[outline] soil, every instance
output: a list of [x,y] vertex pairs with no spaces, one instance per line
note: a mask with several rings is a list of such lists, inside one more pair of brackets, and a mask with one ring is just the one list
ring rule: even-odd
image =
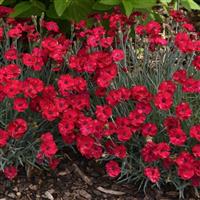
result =
[[[0,200],[14,200],[12,199],[21,200],[173,200],[178,199],[178,192],[175,191],[174,188],[167,188],[163,191],[148,189],[147,193],[138,192],[137,187],[132,184],[118,184],[107,176],[102,168],[96,165],[95,161],[89,161],[82,158],[77,160],[77,158],[73,160],[66,159],[60,163],[59,167],[53,172],[42,171],[34,169],[29,173],[28,177],[24,169],[19,170],[19,174],[15,180],[11,182],[5,179],[4,176],[0,176]],[[198,199],[190,192],[187,192],[187,198],[185,199],[192,200]]]

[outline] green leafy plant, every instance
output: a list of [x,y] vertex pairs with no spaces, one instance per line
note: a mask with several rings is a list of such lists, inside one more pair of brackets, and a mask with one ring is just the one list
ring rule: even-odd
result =
[[0,4],[13,7],[15,11],[9,16],[14,17],[29,17],[33,15],[40,16],[44,13],[47,18],[57,20],[61,22],[64,20],[75,21],[79,21],[83,19],[87,19],[87,16],[92,13],[112,10],[114,6],[120,6],[126,15],[130,16],[132,12],[138,10],[147,14],[147,18],[146,22],[153,19],[153,20],[162,21],[163,17],[162,14],[158,13],[155,8],[159,7],[163,8],[167,11],[171,7],[177,8],[182,7],[189,11],[194,10],[200,10],[200,6],[193,0],[138,0],[78,0],[28,0],[24,1],[18,0],[13,0],[7,1],[1,0]]

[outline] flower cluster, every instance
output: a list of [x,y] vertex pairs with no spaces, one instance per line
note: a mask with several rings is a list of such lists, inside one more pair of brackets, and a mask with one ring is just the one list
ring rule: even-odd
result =
[[[41,33],[30,20],[17,21],[6,17],[7,12],[0,10],[0,14],[6,21],[0,28],[0,41],[2,45],[9,40],[9,44],[0,49],[4,59],[0,68],[0,107],[2,111],[0,119],[0,147],[4,153],[0,159],[1,165],[6,167],[2,170],[7,178],[12,179],[17,175],[17,165],[29,159],[39,165],[47,165],[54,170],[60,161],[57,156],[64,145],[75,145],[79,152],[88,159],[103,160],[110,160],[104,165],[109,177],[129,176],[132,171],[137,170],[137,175],[158,184],[160,180],[166,180],[170,173],[179,180],[189,181],[195,186],[200,186],[200,171],[199,167],[200,149],[200,117],[194,103],[198,104],[200,93],[200,41],[194,28],[182,14],[175,11],[171,11],[171,18],[179,24],[178,32],[174,34],[174,28],[172,23],[168,36],[163,34],[163,28],[158,22],[152,21],[145,24],[138,24],[141,18],[146,19],[141,13],[135,12],[128,18],[116,8],[113,13],[93,16],[96,21],[109,21],[109,31],[100,25],[87,28],[84,20],[74,25],[75,32],[73,40],[69,40],[60,30],[55,22],[42,21],[41,26],[45,34]],[[135,37],[140,42],[133,42],[131,31],[135,31]],[[18,151],[28,157],[22,160]],[[20,162],[14,155],[19,155]],[[123,161],[123,168],[119,167]]]

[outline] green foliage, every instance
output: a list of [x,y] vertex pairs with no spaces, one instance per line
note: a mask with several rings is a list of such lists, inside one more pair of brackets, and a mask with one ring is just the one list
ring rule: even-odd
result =
[[196,10],[200,10],[200,7],[195,1],[191,0],[182,0],[181,3],[185,9],[186,8],[188,10],[192,10],[192,9]]
[[68,5],[69,7],[69,5],[71,1],[69,0],[54,0],[54,5],[56,12],[58,15],[58,16],[62,16],[62,15],[65,10]]
[[111,10],[115,6],[120,6],[126,15],[130,16],[133,11],[138,10],[149,14],[149,19],[161,20],[162,16],[160,16],[152,9],[156,6],[160,6],[167,10],[171,7],[177,8],[182,7],[190,11],[193,10],[200,10],[200,5],[194,0],[158,0],[160,1],[154,0],[22,0],[9,0],[11,1],[0,0],[0,4],[13,7],[15,11],[11,15],[11,17],[29,17],[33,15],[41,16],[43,11],[47,17],[54,19],[62,20],[79,21],[82,19],[86,19],[89,14],[96,12],[107,11]]

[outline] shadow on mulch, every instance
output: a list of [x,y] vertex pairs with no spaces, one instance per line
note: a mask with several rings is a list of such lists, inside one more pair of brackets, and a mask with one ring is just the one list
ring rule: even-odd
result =
[[[93,161],[87,161],[83,159],[79,159],[79,163],[77,159],[73,161],[66,160],[60,163],[59,167],[56,171],[52,173],[38,171],[34,170],[30,178],[27,178],[25,171],[23,170],[20,171],[18,177],[12,182],[5,180],[4,176],[0,176],[0,200],[14,200],[12,199],[21,200],[173,200],[178,199],[178,192],[172,189],[168,188],[164,191],[152,190],[147,191],[147,194],[145,194],[138,192],[136,187],[132,184],[117,184],[112,180],[107,177],[103,169],[97,167]],[[185,195],[188,195],[186,199],[190,200],[194,200],[198,198],[193,197],[192,193],[190,191]]]

